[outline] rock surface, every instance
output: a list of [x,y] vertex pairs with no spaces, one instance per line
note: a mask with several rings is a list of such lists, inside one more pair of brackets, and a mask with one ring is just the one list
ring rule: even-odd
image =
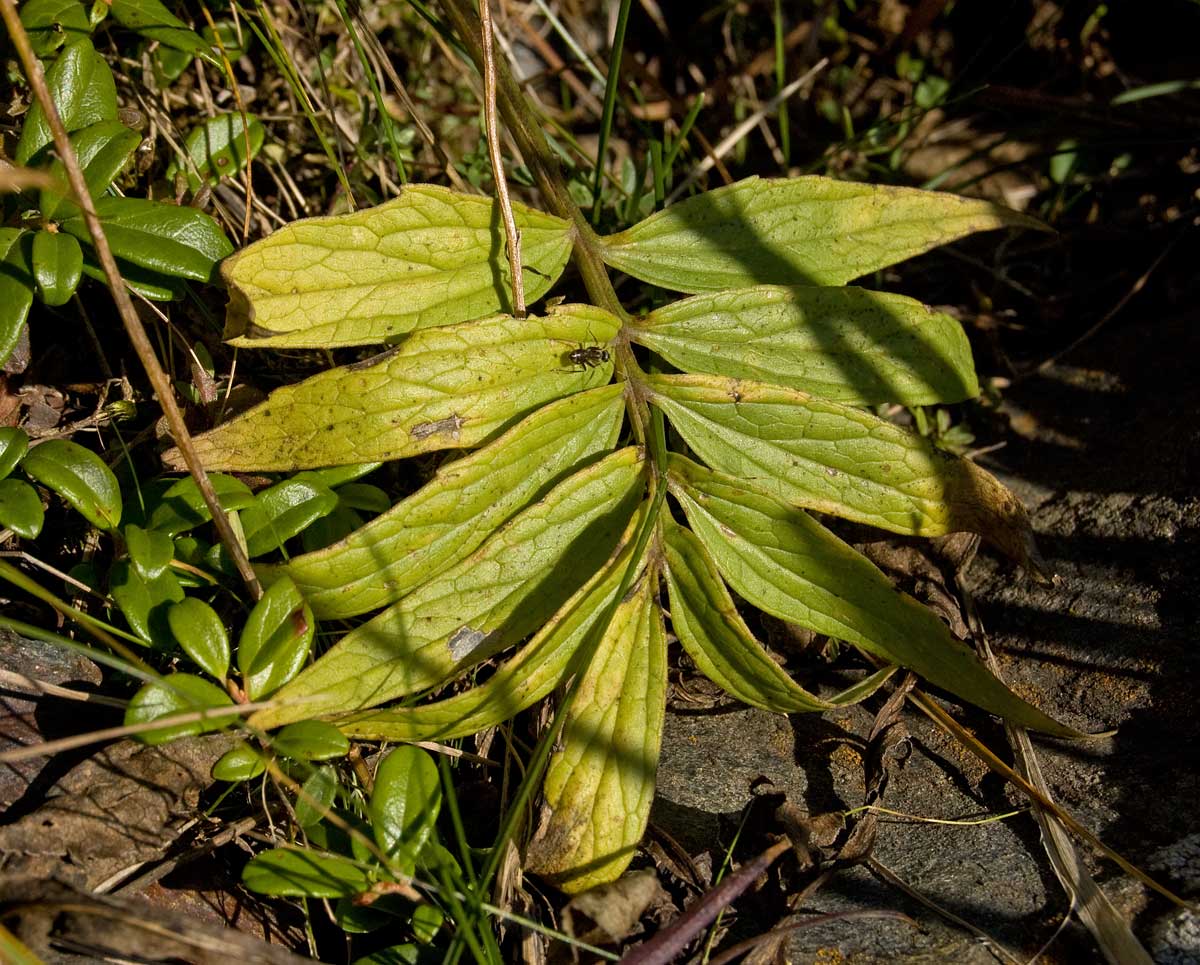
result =
[[[1021,495],[1031,513],[1040,548],[1061,582],[1041,587],[986,552],[969,570],[972,592],[1006,679],[1015,690],[1073,726],[1093,733],[1116,728],[1115,736],[1073,744],[1036,740],[1044,776],[1058,801],[1119,852],[1189,898],[1200,894],[1196,801],[1200,793],[1200,715],[1195,714],[1194,689],[1200,670],[1195,628],[1200,598],[1199,385],[1191,369],[1200,352],[1200,317],[1145,322],[1132,312],[1055,365],[1010,387],[1003,396],[1012,431],[1004,447],[981,461]],[[856,807],[863,799],[861,754],[876,703],[835,714],[787,719],[751,710],[669,715],[653,820],[692,851],[727,845],[754,780],[761,777],[811,813]],[[1050,943],[1040,962],[1102,961],[1087,932],[1073,919],[1057,934],[1070,905],[1045,856],[1034,820],[1022,815],[977,826],[938,825],[882,816],[874,856],[907,884],[980,929],[1022,962]],[[795,933],[788,947],[794,962],[990,962],[998,959],[983,943],[863,869],[841,872],[803,907],[813,913],[896,908],[920,921],[923,932],[892,920],[836,921]],[[956,743],[914,712],[908,714],[914,752],[892,776],[884,805],[917,816],[956,818],[1012,811],[1024,802]],[[1089,869],[1159,963],[1200,962],[1200,919],[1153,895],[1081,845]],[[987,745],[1009,755],[1002,727],[975,711],[958,713]],[[776,924],[766,920],[734,925],[742,937]]]

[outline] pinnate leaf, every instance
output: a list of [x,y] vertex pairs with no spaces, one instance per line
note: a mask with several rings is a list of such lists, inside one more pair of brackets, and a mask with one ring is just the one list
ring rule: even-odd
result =
[[735,479],[710,472],[680,456],[671,460],[672,492],[679,498],[692,529],[732,588],[745,600],[776,617],[849,642],[888,661],[908,667],[932,682],[991,712],[1027,727],[1061,736],[1080,736],[1014,695],[990,673],[974,653],[955,638],[936,614],[896,589],[874,565],[803,512],[750,489]]
[[747,704],[777,713],[822,711],[860,701],[878,689],[895,669],[890,667],[871,676],[859,684],[830,699],[823,699],[803,689],[764,651],[740,617],[735,606],[702,542],[690,531],[672,522],[664,526],[666,572],[670,595],[672,625],[682,645],[701,671],[729,694]]
[[665,634],[661,610],[655,602],[656,579],[643,578],[617,609],[585,672],[565,722],[563,745],[552,757],[544,783],[547,816],[529,848],[528,865],[570,894],[616,879],[628,865],[646,827],[653,796],[665,708],[667,677]]
[[543,407],[479,451],[443,466],[428,484],[336,545],[295,558],[281,567],[296,583],[319,618],[355,616],[390,603],[475,550],[491,532],[560,477],[578,467],[586,459],[610,450],[616,441],[624,411],[620,386],[608,385],[577,394]]
[[[617,332],[617,319],[601,309],[580,305],[563,305],[550,310],[544,318],[500,316],[415,333],[398,347],[366,361],[320,373],[300,383],[275,390],[264,403],[195,439],[196,448],[206,467],[231,470],[291,470],[340,464],[350,460],[369,461],[400,458],[447,448],[468,448],[479,444],[515,418],[551,400],[610,381],[612,362],[593,368],[572,367],[566,355],[581,343],[609,341]],[[164,457],[175,466],[183,463],[176,449]]]
[[680,369],[772,383],[851,404],[901,403],[909,406],[956,402],[979,394],[970,347],[960,324],[948,315],[936,313],[911,298],[850,287],[758,287],[701,295],[666,305],[637,320],[630,333],[633,340],[649,348]]
[[700,194],[658,212],[621,233],[603,239],[602,256],[609,265],[640,279],[669,289],[695,293],[766,284],[789,285],[839,285],[972,233],[1006,226],[1041,227],[1037,220],[990,202],[911,188],[874,185],[811,176],[786,179],[751,178]]
[[938,449],[925,439],[861,409],[776,386],[710,376],[650,376],[651,401],[662,409],[685,441],[712,468],[746,480],[753,487],[792,504],[904,534],[935,536],[957,531],[977,532],[1019,561],[1030,561],[1032,539],[1025,511],[1018,499],[993,477],[970,462]]
[[361,710],[439,683],[516,643],[539,628],[606,561],[624,531],[644,487],[642,454],[631,446],[568,477],[491,536],[472,555],[422,585],[376,617],[352,631],[278,694],[278,706],[255,714],[250,723],[266,728],[308,717]]
[[[225,336],[236,345],[255,347],[330,347],[380,343],[415,329],[444,325],[512,309],[501,221],[494,199],[457,193],[434,185],[408,184],[398,198],[377,207],[350,214],[299,220],[239,252],[221,268],[230,293]],[[514,214],[521,237],[526,296],[529,303],[542,295],[560,275],[572,247],[569,223],[514,202]]]
[[447,740],[470,735],[504,722],[548,695],[572,668],[572,659],[598,621],[609,610],[631,559],[634,542],[643,514],[633,516],[619,549],[612,559],[557,611],[543,627],[484,683],[451,697],[417,706],[404,706],[364,712],[339,718],[338,725],[346,734],[368,740],[412,741],[432,739]]

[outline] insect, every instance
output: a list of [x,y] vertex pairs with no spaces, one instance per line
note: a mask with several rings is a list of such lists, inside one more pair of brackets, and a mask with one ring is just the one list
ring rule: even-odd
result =
[[599,346],[581,346],[570,351],[566,355],[566,360],[584,370],[597,367],[610,361],[610,355],[607,350]]

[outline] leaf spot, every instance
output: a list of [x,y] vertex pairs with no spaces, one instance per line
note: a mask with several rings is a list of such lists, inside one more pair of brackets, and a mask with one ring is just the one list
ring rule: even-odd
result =
[[488,633],[466,626],[462,626],[449,639],[448,646],[451,657],[455,662],[460,662],[469,656],[481,646],[489,637]]
[[465,421],[456,413],[450,416],[443,419],[420,423],[412,427],[410,434],[415,439],[422,440],[438,434],[445,434],[457,440]]

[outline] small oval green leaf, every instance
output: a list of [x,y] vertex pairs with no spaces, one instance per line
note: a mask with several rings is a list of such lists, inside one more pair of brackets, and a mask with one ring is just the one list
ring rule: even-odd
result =
[[63,46],[90,37],[91,27],[87,12],[79,0],[29,0],[20,7],[21,24],[25,27],[35,54],[39,58],[46,59]]
[[22,429],[15,427],[0,427],[0,479],[4,479],[9,475],[26,453],[28,449],[28,436]]
[[305,780],[297,797],[294,809],[296,820],[301,828],[312,827],[328,814],[336,799],[338,788],[337,774],[333,767],[326,765],[315,768],[310,776]]
[[[193,478],[189,476],[174,483],[163,493],[159,502],[150,511],[148,526],[174,536],[194,528],[211,519],[211,515]],[[254,504],[254,495],[247,485],[234,477],[211,472],[208,477],[220,504],[227,511],[243,509]]]
[[41,501],[34,487],[18,479],[0,479],[0,528],[8,528],[22,538],[33,539],[39,535],[44,521],[44,513]]
[[262,124],[254,117],[248,117],[248,125],[241,112],[232,112],[211,117],[190,132],[183,146],[191,164],[172,164],[167,172],[169,178],[178,170],[184,170],[191,190],[197,191],[202,183],[217,184],[221,178],[235,175],[246,166],[247,158],[254,159],[262,146],[265,134]]
[[[96,52],[89,38],[83,38],[65,47],[46,75],[46,83],[56,108],[68,133],[101,121],[116,119],[117,107],[115,83],[112,73],[103,57]],[[25,165],[54,140],[48,121],[39,104],[35,103],[26,116],[14,156],[16,164]]]
[[45,442],[31,449],[22,462],[22,469],[32,478],[63,497],[91,523],[101,529],[113,529],[119,524],[121,516],[121,496],[117,481],[112,472],[95,453],[71,441],[58,439]]
[[[147,684],[138,691],[128,705],[124,720],[126,725],[147,723],[164,717],[231,706],[232,701],[228,694],[208,681],[193,675],[178,673],[165,677],[162,681]],[[137,734],[138,739],[148,744],[160,744],[182,737],[221,729],[237,720],[237,714],[217,714],[192,721],[171,725]]]
[[174,557],[174,549],[171,537],[162,531],[144,529],[136,525],[129,524],[123,530],[131,561],[144,580],[152,580],[161,575],[167,568]]
[[340,898],[353,896],[369,889],[371,881],[367,873],[349,860],[331,855],[321,855],[310,851],[278,848],[258,855],[247,864],[242,874],[242,881],[248,889],[257,893],[280,897]]
[[[218,263],[233,251],[232,245],[215,220],[197,209],[138,198],[102,197],[94,203],[114,256],[136,266],[168,276],[206,282],[212,279]],[[87,243],[91,243],[90,235],[81,216],[74,216],[62,221],[62,229]]]
[[272,748],[278,754],[300,760],[323,761],[345,756],[349,750],[349,741],[336,726],[323,721],[309,720],[293,723],[283,728],[273,737]]
[[230,657],[230,644],[224,625],[215,610],[205,602],[194,597],[189,597],[169,607],[167,611],[167,620],[172,634],[189,657],[208,674],[218,680],[224,680],[228,672]]
[[[99,198],[129,161],[141,141],[141,135],[116,120],[104,120],[71,133],[70,137],[92,199]],[[39,204],[43,218],[52,219],[78,214],[77,204],[59,192],[45,189],[40,193]],[[67,183],[66,168],[60,160],[54,160],[47,172],[63,183]]]
[[123,26],[137,32],[148,39],[187,53],[202,55],[212,59],[209,44],[174,15],[158,0],[111,0],[110,7],[112,17]]
[[20,340],[33,300],[35,283],[24,250],[27,244],[25,237],[28,233],[24,229],[12,228],[0,228],[0,367],[6,363]]
[[253,779],[264,772],[265,766],[262,754],[245,742],[240,742],[227,752],[214,764],[211,774],[214,779],[229,782],[237,782]]
[[290,579],[283,577],[269,587],[250,613],[239,639],[237,662],[244,679],[246,692],[252,700],[257,700],[279,688],[299,671],[307,658],[315,630],[315,622],[311,611]]
[[82,276],[83,254],[78,241],[70,235],[41,229],[34,235],[32,245],[32,262],[34,275],[41,300],[48,306],[60,306],[67,302],[77,287]]
[[348,508],[372,514],[382,514],[392,507],[391,500],[386,492],[379,487],[368,484],[353,483],[340,487],[336,492],[339,502]]
[[442,790],[437,766],[428,753],[412,745],[405,745],[390,751],[378,767],[368,807],[375,840],[381,849],[389,858],[398,859],[402,865],[412,866],[432,833],[442,802]]
[[249,557],[256,557],[281,548],[287,540],[297,535],[316,520],[332,512],[338,504],[337,494],[318,482],[301,476],[275,484],[257,494],[255,502],[241,511],[241,522]]
[[167,569],[152,579],[146,580],[128,560],[120,560],[112,566],[109,584],[110,592],[134,632],[145,641],[161,649],[168,649],[172,637],[167,616],[170,606],[183,600],[184,593],[177,578]]

